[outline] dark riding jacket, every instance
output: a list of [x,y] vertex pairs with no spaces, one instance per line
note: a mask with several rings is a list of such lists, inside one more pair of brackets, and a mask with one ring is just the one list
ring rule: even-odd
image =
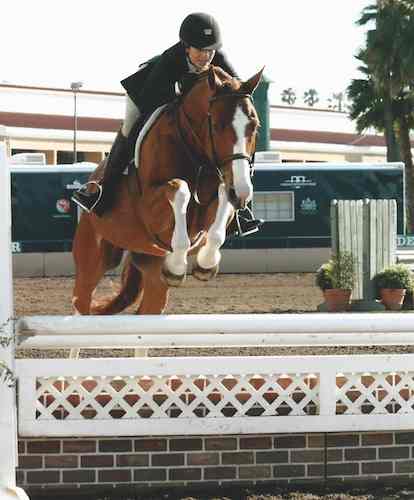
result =
[[[142,64],[142,68],[132,75],[121,81],[121,83],[129,96],[137,106],[142,114],[147,115],[152,112],[158,107],[172,101],[175,97],[175,83],[180,81],[190,71],[189,68],[185,47],[180,41],[161,54]],[[215,54],[211,64],[220,67],[232,76],[236,76],[236,72],[222,51],[218,50]]]

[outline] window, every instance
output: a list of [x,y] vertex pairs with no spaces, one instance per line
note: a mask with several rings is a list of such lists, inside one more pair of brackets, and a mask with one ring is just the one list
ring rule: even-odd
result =
[[[74,161],[74,155],[73,151],[58,151],[57,154],[57,164],[72,164]],[[85,161],[85,153],[78,150],[77,155],[77,162],[80,162]]]
[[11,151],[11,155],[27,153],[35,153],[39,152],[39,151],[32,149],[12,149]]
[[294,206],[294,192],[255,192],[254,194],[252,206],[256,218],[261,218],[267,221],[279,221],[277,222],[291,221],[295,221]]

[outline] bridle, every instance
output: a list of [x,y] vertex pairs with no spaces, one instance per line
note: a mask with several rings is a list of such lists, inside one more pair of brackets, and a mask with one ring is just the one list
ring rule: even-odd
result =
[[240,159],[248,161],[249,165],[250,172],[251,178],[253,174],[255,150],[251,156],[240,153],[233,154],[226,157],[220,160],[218,157],[216,148],[215,143],[212,119],[211,108],[212,103],[220,99],[231,97],[235,97],[239,99],[243,98],[247,98],[253,103],[253,99],[251,94],[247,93],[240,93],[236,91],[236,92],[227,93],[214,96],[209,98],[209,109],[207,117],[208,120],[209,134],[210,141],[213,157],[214,162],[218,169],[225,166],[228,163],[234,160]]
[[[176,118],[175,120],[178,133],[183,149],[190,160],[198,169],[196,176],[195,186],[193,196],[197,203],[201,205],[198,195],[198,188],[203,169],[207,169],[215,173],[221,183],[224,182],[224,176],[221,169],[228,163],[238,159],[247,161],[249,165],[250,176],[253,177],[255,150],[250,156],[240,153],[232,154],[220,159],[217,152],[215,137],[213,126],[211,108],[214,102],[220,99],[229,98],[234,98],[238,99],[247,98],[253,103],[252,95],[248,93],[244,93],[233,91],[213,96],[209,98],[209,106],[207,116],[209,141],[212,153],[212,159],[206,154],[205,149],[198,136],[194,131],[191,121],[184,108],[182,100],[176,107]],[[180,121],[180,110],[186,122],[186,128],[190,130],[195,143],[197,144],[197,151],[188,144],[182,127]]]

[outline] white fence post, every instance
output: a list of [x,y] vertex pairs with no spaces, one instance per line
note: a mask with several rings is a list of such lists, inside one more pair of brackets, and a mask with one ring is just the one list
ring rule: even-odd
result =
[[396,259],[397,215],[396,199],[384,199],[378,200],[367,199],[363,200],[331,200],[331,247],[333,253],[345,251],[351,252],[355,259],[356,282],[352,296],[352,309],[364,311],[384,309],[383,305],[376,301],[372,280],[376,273],[395,263]]
[[29,499],[24,491],[16,487],[17,443],[16,397],[13,370],[14,372],[14,353],[15,347],[13,321],[12,268],[11,243],[11,210],[10,187],[10,172],[6,157],[5,144],[0,140],[0,187],[2,191],[0,197],[0,213],[2,217],[0,224],[0,274],[2,281],[0,304],[0,444],[0,500],[23,499]]

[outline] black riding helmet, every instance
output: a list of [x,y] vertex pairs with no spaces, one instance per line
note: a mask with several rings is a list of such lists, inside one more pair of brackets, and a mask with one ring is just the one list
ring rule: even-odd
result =
[[191,46],[200,49],[219,49],[222,45],[221,35],[218,23],[212,16],[205,13],[192,13],[185,18],[181,25],[179,33],[180,40],[187,46]]

